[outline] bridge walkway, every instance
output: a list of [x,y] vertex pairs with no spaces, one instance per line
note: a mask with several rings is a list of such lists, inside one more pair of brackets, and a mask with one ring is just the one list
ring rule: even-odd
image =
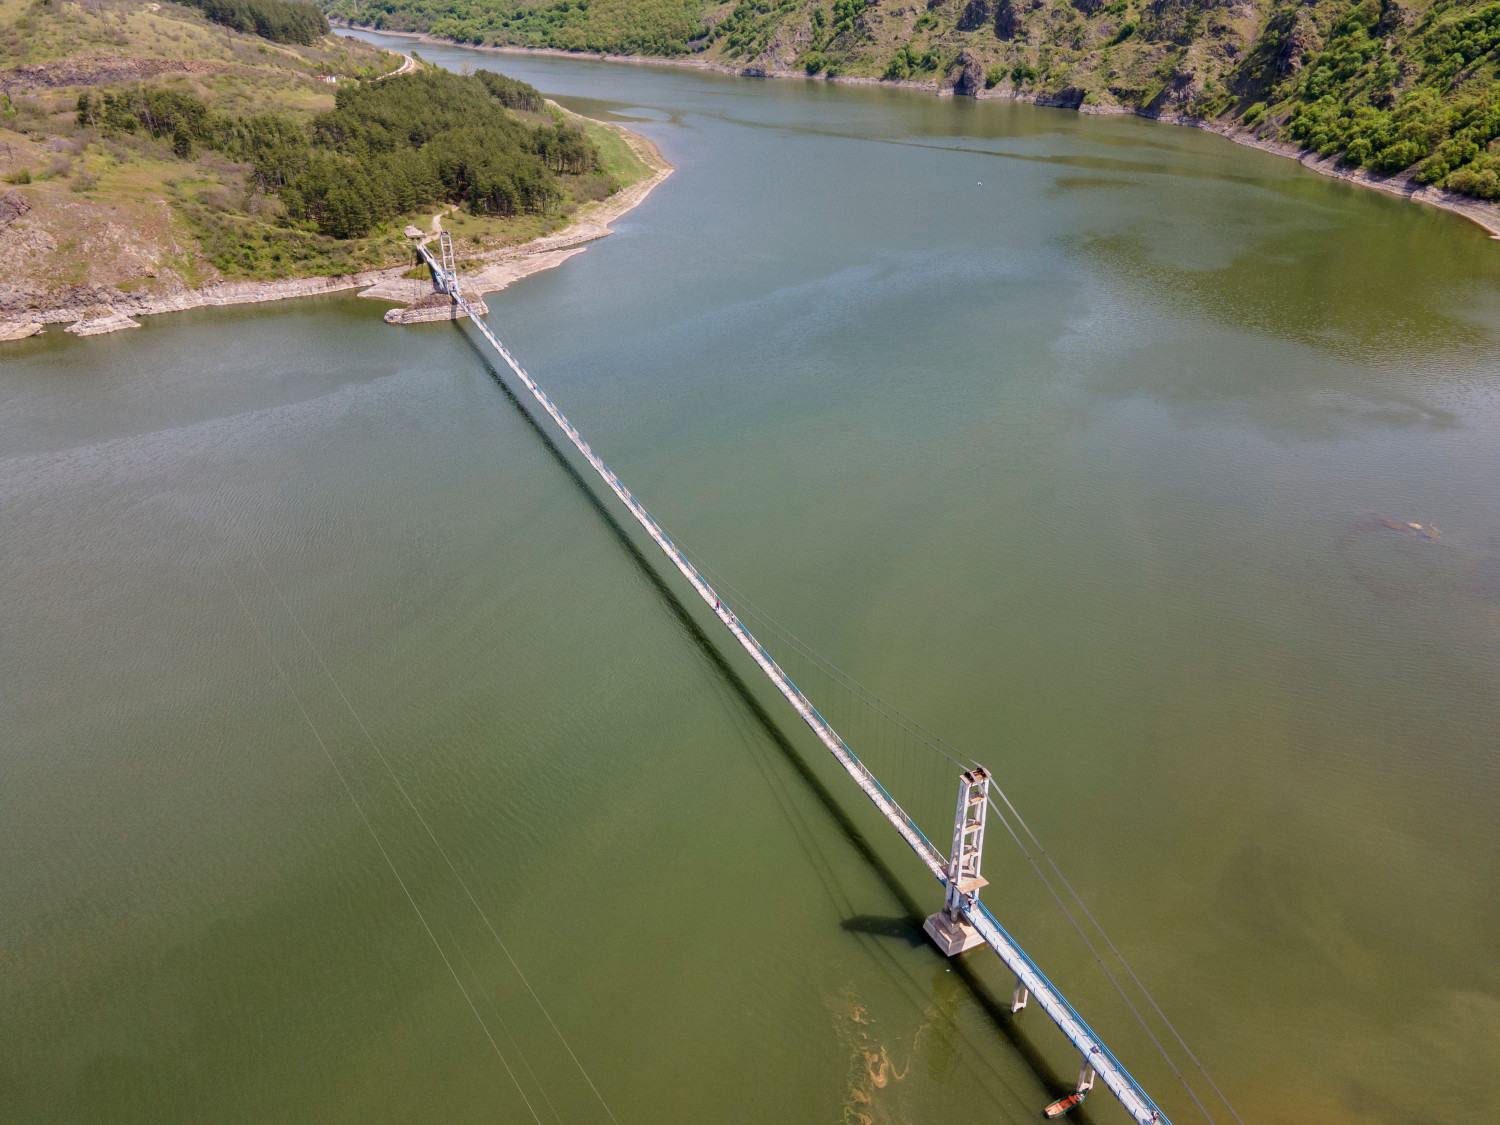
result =
[[[451,244],[445,236],[440,243],[441,260],[422,242],[417,247],[441,289],[450,295],[505,363],[726,628],[947,892],[949,885],[949,859],[926,836],[721,598],[698,570],[488,326],[480,311],[462,294],[453,265]],[[964,898],[963,915],[1030,994],[1138,1125],[1170,1125],[1170,1120],[975,894]]]

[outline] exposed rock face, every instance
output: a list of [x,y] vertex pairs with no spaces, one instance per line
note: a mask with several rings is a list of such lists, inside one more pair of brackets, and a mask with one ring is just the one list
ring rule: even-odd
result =
[[994,23],[995,34],[1000,39],[1009,41],[1015,38],[1021,31],[1021,15],[1013,0],[999,0],[995,10]]
[[199,308],[320,295],[372,284],[388,275],[397,276],[410,267],[400,266],[387,270],[331,277],[292,279],[268,282],[223,282],[198,289],[183,288],[161,293],[139,291],[127,294],[111,286],[74,286],[63,289],[34,292],[20,289],[0,290],[0,316],[16,319],[33,319],[48,323],[97,319],[101,305],[123,316],[153,314]]
[[1302,59],[1305,54],[1316,51],[1321,46],[1321,39],[1314,19],[1306,9],[1298,10],[1295,22],[1277,55],[1276,63],[1278,72],[1283,76],[1301,69]]
[[10,341],[23,339],[43,332],[45,327],[41,322],[33,320],[21,320],[19,321],[0,321],[0,342]]
[[12,190],[0,195],[0,227],[7,226],[26,213],[31,209],[31,203],[23,194],[16,190]]
[[1404,8],[1397,0],[1381,0],[1381,13],[1376,28],[1377,32],[1384,33],[1389,33],[1411,25],[1414,21],[1412,13]]
[[802,48],[811,37],[804,28],[792,35],[790,43],[783,36],[784,28],[778,28],[769,43],[753,61],[752,66],[767,75],[778,70],[792,69]]
[[145,58],[124,56],[95,56],[66,59],[48,63],[19,66],[0,73],[0,89],[99,85],[146,80],[167,73],[213,74],[239,68],[220,62],[184,59]]
[[114,309],[106,307],[93,311],[92,315],[81,318],[63,331],[78,336],[86,336],[104,334],[120,330],[141,327],[138,322]]
[[979,58],[966,48],[960,52],[955,64],[955,70],[949,75],[952,79],[954,93],[959,95],[976,96],[985,89],[985,70]]
[[1070,86],[1062,89],[1051,95],[1038,97],[1035,104],[1045,106],[1075,109],[1082,105],[1086,92],[1083,88]]
[[1104,0],[1070,0],[1071,5],[1077,10],[1085,15],[1091,15],[1101,10],[1104,6]]
[[959,31],[971,31],[979,29],[989,23],[992,19],[994,6],[991,0],[969,0],[955,25]]
[[1162,99],[1165,104],[1182,111],[1190,111],[1193,104],[1202,93],[1202,85],[1193,73],[1175,75],[1171,83],[1169,95]]

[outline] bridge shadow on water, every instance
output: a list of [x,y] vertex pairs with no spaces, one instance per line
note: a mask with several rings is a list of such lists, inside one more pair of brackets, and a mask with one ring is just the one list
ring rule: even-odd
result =
[[[666,582],[577,467],[509,385],[476,340],[456,320],[454,324],[501,392],[579,491],[691,641],[700,650],[800,780],[835,823],[846,842],[874,872],[898,904],[902,913],[892,916],[856,915],[841,922],[844,931],[901,941],[912,947],[926,946],[938,962],[946,965],[1044,1086],[1058,1097],[1074,1091],[1073,1077],[1060,1075],[1028,1040],[1010,1010],[1009,1001],[998,998],[964,958],[948,960],[927,939],[922,929],[926,914],[898,878],[735,669],[711,637]],[[1091,1121],[1082,1106],[1070,1113],[1070,1120],[1086,1125]]]

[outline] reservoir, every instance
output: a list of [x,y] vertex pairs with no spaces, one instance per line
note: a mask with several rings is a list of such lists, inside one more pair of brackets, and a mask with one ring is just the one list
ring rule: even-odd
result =
[[[429,62],[504,70],[576,110],[647,134],[677,171],[588,252],[488,298],[493,328],[672,536],[826,661],[987,767],[1245,1122],[1465,1122],[1500,1118],[1500,752],[1500,247],[1465,219],[1316,176],[1289,161],[1192,129],[1001,102],[417,44]],[[941,890],[541,415],[497,378],[471,329],[383,324],[383,304],[345,296],[147,317],[141,330],[80,340],[52,331],[0,351],[0,1091],[15,1122],[1031,1122],[1077,1075],[1077,1056],[1035,1006],[1010,1019],[1011,976],[983,949],[954,969],[920,933]],[[983,899],[1178,1124],[1205,1119],[1009,835],[989,830]],[[958,768],[908,749],[812,666],[791,664],[809,694],[946,848]],[[1127,993],[1218,1123],[1234,1120],[1139,992]],[[1072,1120],[1127,1120],[1101,1087]]]

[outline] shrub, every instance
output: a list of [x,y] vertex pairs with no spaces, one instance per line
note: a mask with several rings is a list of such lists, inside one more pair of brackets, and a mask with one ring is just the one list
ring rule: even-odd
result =
[[892,60],[888,63],[884,73],[886,79],[905,79],[910,77],[913,72],[937,70],[941,64],[941,53],[934,47],[918,55],[912,45],[909,44],[898,49]]
[[[375,83],[340,84],[333,110],[315,117],[310,129],[277,114],[234,117],[216,115],[193,96],[153,86],[79,97],[78,122],[128,132],[143,129],[155,138],[169,138],[174,152],[187,159],[198,145],[250,166],[246,188],[278,195],[289,218],[338,239],[360,238],[377,225],[437,200],[463,204],[476,213],[518,214],[549,211],[564,197],[559,175],[579,177],[580,190],[597,195],[598,152],[581,131],[568,124],[529,125],[517,119],[507,106],[542,107],[543,99],[533,87],[487,71],[464,77],[441,70],[427,70]],[[211,192],[198,201],[209,209],[225,209],[228,197]],[[225,247],[221,251],[238,261],[239,252]]]
[[491,96],[508,108],[540,112],[545,108],[545,99],[536,88],[526,83],[495,72],[480,70],[473,75],[482,82]]
[[1445,186],[1453,191],[1488,200],[1500,199],[1500,174],[1496,174],[1500,164],[1494,156],[1483,155],[1466,166],[1447,175]]
[[252,33],[273,41],[310,45],[331,31],[327,19],[318,7],[303,0],[183,0],[198,8],[212,21],[244,33]]

